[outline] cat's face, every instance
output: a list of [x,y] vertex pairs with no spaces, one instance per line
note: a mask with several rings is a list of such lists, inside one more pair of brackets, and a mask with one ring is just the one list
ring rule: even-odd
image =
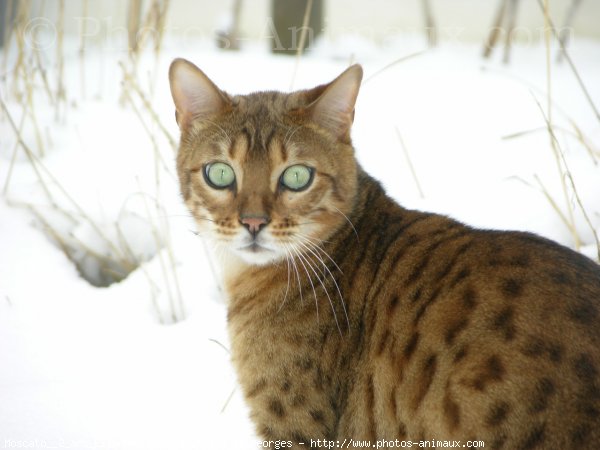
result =
[[321,244],[347,220],[346,216],[351,211],[355,194],[357,168],[349,136],[355,102],[362,73],[360,66],[353,66],[328,85],[289,94],[270,92],[232,97],[220,90],[194,65],[179,58],[173,62],[170,71],[171,89],[176,106],[177,118],[182,133],[178,159],[178,170],[183,196],[196,221],[201,235],[216,241],[248,263],[267,264],[289,257],[314,254],[316,246]]

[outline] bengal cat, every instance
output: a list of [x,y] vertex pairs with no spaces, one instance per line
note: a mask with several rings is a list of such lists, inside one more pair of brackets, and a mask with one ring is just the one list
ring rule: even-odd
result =
[[228,304],[228,319],[233,363],[263,446],[353,448],[360,441],[370,441],[373,448],[469,446],[474,444],[492,449],[600,449],[600,268],[593,261],[553,242],[529,233],[477,230],[444,216],[405,209],[387,196],[379,183],[363,171],[355,159],[350,134],[363,69],[355,64],[329,84],[293,93],[263,92],[233,97],[221,90],[192,63],[179,58],[171,64],[169,76],[181,137],[177,163],[182,195],[202,234],[220,247]]

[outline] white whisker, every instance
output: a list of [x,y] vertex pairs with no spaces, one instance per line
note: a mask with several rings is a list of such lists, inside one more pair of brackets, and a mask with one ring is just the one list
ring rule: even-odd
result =
[[337,211],[345,218],[352,228],[356,236],[358,242],[359,238],[358,233],[356,229],[348,217],[340,210],[337,207],[333,206],[333,208]]
[[291,259],[292,266],[296,274],[296,278],[298,283],[300,298],[301,303],[303,306],[303,298],[301,282],[299,273],[295,259],[292,253],[292,252],[291,248],[288,248],[288,246],[284,244],[285,248],[286,246],[286,251],[288,251],[290,255]]
[[294,253],[295,253],[297,257],[298,255],[299,261],[302,265],[308,277],[311,287],[312,288],[315,301],[316,311],[317,317],[317,321],[318,325],[320,323],[319,318],[318,297],[317,299],[316,291],[309,272],[306,266],[303,261],[303,259],[304,259],[299,251],[292,246],[291,248]]
[[[299,252],[296,252],[301,260],[304,260],[308,266],[315,275],[323,288],[327,297],[329,301],[334,318],[336,324],[341,336],[342,333],[337,316],[334,305],[332,300],[322,279],[318,275],[316,271],[310,261],[306,256]],[[316,291],[315,293],[315,300],[316,298]],[[313,289],[314,291],[314,286]]]
[[286,301],[290,286],[290,255],[288,249],[284,247],[284,250],[286,255],[285,260],[286,258],[287,268],[287,283],[286,290],[284,296],[284,298],[280,306],[277,311],[277,313],[279,313],[283,307]]
[[[327,272],[331,278],[335,286],[341,301],[341,303],[345,316],[348,328],[350,328],[350,324],[344,299],[338,284],[333,274],[326,264],[322,257],[315,252],[312,248],[318,248],[309,242],[308,244],[301,241],[297,241],[318,259],[322,263],[323,267]],[[332,260],[334,264],[336,263]],[[335,316],[335,310],[334,313]]]
[[332,259],[330,255],[320,246],[319,242],[328,242],[326,241],[318,240],[301,233],[295,233],[294,237],[299,237],[305,240],[303,241],[309,243],[312,245],[312,246],[320,251],[333,263],[337,270],[339,270],[343,275],[343,272],[336,262]]

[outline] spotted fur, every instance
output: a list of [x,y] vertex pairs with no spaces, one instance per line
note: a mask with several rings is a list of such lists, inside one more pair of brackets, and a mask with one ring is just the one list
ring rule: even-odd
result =
[[[493,449],[600,449],[600,270],[594,262],[553,242],[528,233],[478,230],[439,215],[407,210],[388,197],[378,182],[365,173],[355,160],[349,132],[361,77],[361,67],[353,66],[328,85],[289,94],[265,92],[233,97],[219,90],[198,68],[183,60],[175,60],[170,71],[171,85],[182,135],[177,163],[182,195],[203,234],[219,243],[224,250],[223,268],[229,301],[228,317],[233,363],[260,437],[293,441],[296,448],[306,448],[310,439],[405,440],[480,440]],[[314,182],[304,192],[289,192],[278,183],[285,166],[300,162],[314,167]],[[236,185],[216,192],[201,175],[208,162],[225,160],[236,172]],[[265,219],[265,228],[254,238],[260,252],[275,252],[269,257],[242,253],[234,246],[251,239],[240,220],[248,214]]]

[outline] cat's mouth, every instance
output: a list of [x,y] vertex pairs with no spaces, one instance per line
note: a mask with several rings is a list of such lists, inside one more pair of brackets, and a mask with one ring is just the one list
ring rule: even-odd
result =
[[238,250],[253,253],[258,253],[271,252],[274,251],[266,247],[260,245],[255,241],[254,241],[249,244],[238,248]]

